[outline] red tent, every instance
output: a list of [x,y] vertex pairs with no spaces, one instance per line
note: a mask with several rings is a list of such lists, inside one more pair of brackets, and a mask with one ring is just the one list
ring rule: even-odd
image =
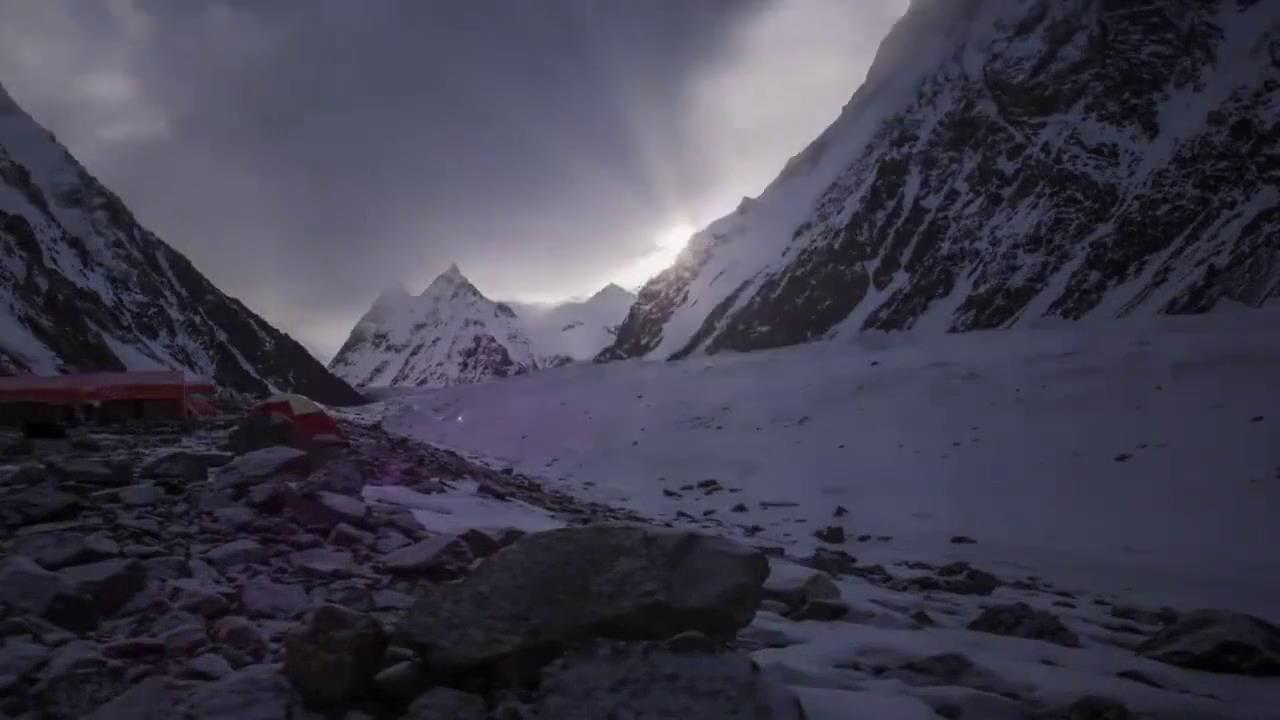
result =
[[65,375],[41,376],[30,374],[0,377],[0,404],[30,403],[49,406],[106,406],[125,403],[149,403],[149,411],[159,416],[197,416],[217,413],[206,397],[215,393],[215,387],[206,381],[190,378],[180,371],[126,371],[122,372],[94,372]]
[[277,394],[260,403],[253,408],[253,413],[282,415],[293,422],[295,430],[310,439],[323,442],[341,441],[342,437],[341,431],[332,417],[328,415],[322,407],[307,397],[295,394]]

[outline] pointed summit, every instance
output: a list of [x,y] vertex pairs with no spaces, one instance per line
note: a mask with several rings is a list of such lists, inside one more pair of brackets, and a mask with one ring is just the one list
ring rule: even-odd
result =
[[435,278],[423,292],[421,296],[438,296],[451,294],[460,288],[474,287],[467,277],[462,273],[456,263],[451,263],[447,269]]

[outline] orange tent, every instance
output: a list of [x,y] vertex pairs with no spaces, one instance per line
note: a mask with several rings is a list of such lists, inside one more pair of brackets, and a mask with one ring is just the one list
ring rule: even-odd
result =
[[207,415],[216,412],[207,399],[215,393],[215,387],[208,382],[191,380],[181,371],[125,371],[121,372],[95,372],[53,376],[21,375],[0,378],[0,403],[31,403],[67,406],[93,405],[122,401],[157,401],[166,402],[183,415]]
[[321,406],[305,396],[295,394],[281,393],[273,396],[255,406],[251,412],[262,414],[283,416],[292,421],[295,429],[310,439],[320,441],[341,441],[342,435],[337,423]]

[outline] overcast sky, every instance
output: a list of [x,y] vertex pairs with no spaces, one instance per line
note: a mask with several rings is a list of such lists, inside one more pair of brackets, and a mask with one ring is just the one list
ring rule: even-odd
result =
[[744,195],[756,195],[786,161],[829,123],[861,82],[878,43],[908,0],[530,0],[350,1],[0,0],[0,80],[20,103],[133,209],[143,223],[193,260],[215,283],[328,359],[381,288],[400,280],[416,293],[453,261],[491,298],[544,300],[589,294],[611,280],[635,285],[669,256],[687,231],[730,211]]

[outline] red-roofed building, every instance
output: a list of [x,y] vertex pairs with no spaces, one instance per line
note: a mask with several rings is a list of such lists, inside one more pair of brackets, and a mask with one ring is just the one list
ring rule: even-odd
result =
[[205,416],[215,412],[211,399],[217,389],[209,382],[189,377],[180,371],[129,371],[125,372],[101,372],[51,376],[21,375],[0,378],[0,422],[15,423],[37,420],[55,421],[75,417],[101,422]]

